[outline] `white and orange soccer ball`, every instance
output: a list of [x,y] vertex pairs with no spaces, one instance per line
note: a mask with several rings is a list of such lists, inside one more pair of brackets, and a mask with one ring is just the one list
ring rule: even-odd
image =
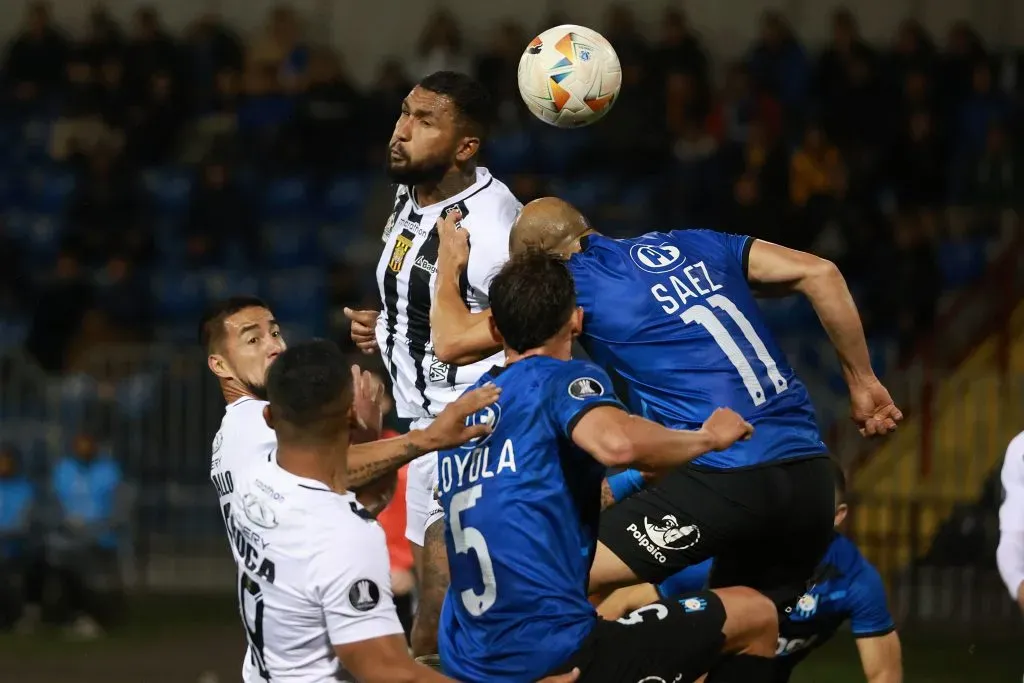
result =
[[521,57],[518,69],[518,86],[522,98],[531,112],[545,122],[560,128],[572,128],[592,124],[607,114],[618,96],[621,85],[621,67],[613,46],[599,33],[586,27],[568,24],[548,29],[532,40]]

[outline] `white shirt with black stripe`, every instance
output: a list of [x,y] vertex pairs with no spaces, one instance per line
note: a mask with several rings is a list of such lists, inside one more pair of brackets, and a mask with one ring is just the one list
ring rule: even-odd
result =
[[504,361],[500,354],[456,369],[434,357],[429,318],[433,295],[439,244],[435,221],[451,209],[458,208],[462,215],[461,226],[470,233],[470,254],[467,270],[462,279],[463,299],[473,313],[489,308],[488,292],[490,280],[508,258],[508,241],[511,226],[522,206],[508,188],[483,168],[477,168],[475,182],[462,193],[427,207],[419,207],[411,187],[401,186],[397,189],[393,210],[382,236],[385,246],[376,271],[383,308],[377,322],[376,336],[385,365],[394,382],[394,396],[399,417],[413,420],[422,425],[432,420],[491,367]]

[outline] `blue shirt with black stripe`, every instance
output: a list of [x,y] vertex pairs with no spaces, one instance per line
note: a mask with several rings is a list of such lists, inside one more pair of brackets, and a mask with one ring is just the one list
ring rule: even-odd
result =
[[697,429],[717,406],[732,407],[756,428],[752,438],[695,460],[695,464],[718,468],[736,468],[825,452],[810,397],[773,338],[746,278],[752,238],[706,230],[680,230],[665,233],[653,232],[636,238],[613,239],[593,234],[582,239],[582,251],[573,255],[568,263],[576,282],[578,300],[585,313],[581,342],[591,359],[620,378],[627,391],[621,394],[634,412],[673,429]]
[[573,428],[588,411],[601,406],[624,408],[611,392],[611,383],[605,372],[591,362],[532,356],[486,373],[475,386],[493,382],[503,390],[497,403],[470,417],[471,423],[490,423],[494,430],[486,437],[438,454],[439,498],[445,514],[447,547],[451,581],[443,607],[439,632],[439,650],[445,673],[459,681],[508,683],[538,680],[574,655],[598,619],[587,595],[588,578],[596,547],[600,507],[600,488],[605,468],[572,442]]

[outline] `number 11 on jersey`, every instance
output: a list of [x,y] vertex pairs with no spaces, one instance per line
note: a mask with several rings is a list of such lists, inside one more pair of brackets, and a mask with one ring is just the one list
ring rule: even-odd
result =
[[465,554],[474,549],[480,568],[484,590],[480,595],[468,588],[463,590],[460,595],[464,607],[472,616],[480,616],[493,606],[497,597],[497,589],[493,566],[485,538],[478,529],[463,525],[461,516],[463,512],[475,506],[482,493],[482,485],[478,484],[453,496],[450,505],[449,525],[456,553]]
[[[767,400],[762,385],[751,364],[733,337],[712,310],[698,303],[682,312],[679,317],[686,323],[697,323],[706,329],[736,369],[755,406],[759,406]],[[715,294],[705,299],[712,307],[723,311],[728,315],[740,330],[766,372],[777,395],[788,389],[788,383],[779,371],[776,363],[769,353],[766,346],[747,318],[729,298],[719,294]]]

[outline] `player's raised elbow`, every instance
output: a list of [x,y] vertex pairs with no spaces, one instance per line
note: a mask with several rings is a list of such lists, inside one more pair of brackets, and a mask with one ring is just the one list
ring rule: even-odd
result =
[[809,296],[820,293],[829,294],[836,286],[845,286],[845,281],[840,270],[836,264],[828,259],[809,254],[807,254],[808,258],[804,265],[802,277],[797,281],[796,290]]

